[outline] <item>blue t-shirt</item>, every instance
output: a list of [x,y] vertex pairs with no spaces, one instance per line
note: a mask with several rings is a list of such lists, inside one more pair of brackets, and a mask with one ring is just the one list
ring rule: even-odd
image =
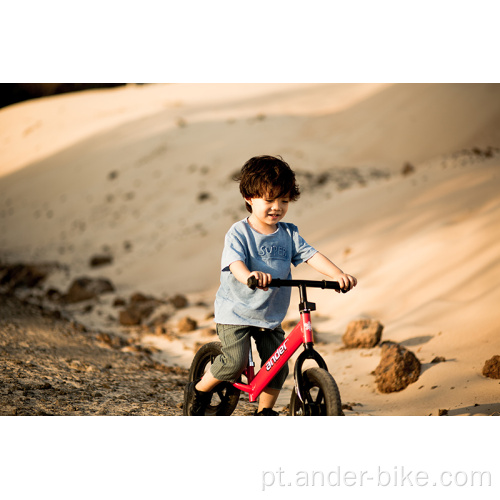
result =
[[310,259],[317,251],[312,247],[299,235],[298,228],[294,224],[280,222],[276,231],[268,236],[254,230],[248,223],[247,218],[234,224],[227,233],[221,261],[221,283],[215,298],[215,321],[220,324],[247,325],[272,329],[280,325],[284,318],[289,306],[291,291],[290,287],[270,288],[267,292],[260,289],[252,290],[237,280],[229,270],[229,265],[236,261],[242,261],[250,271],[260,271],[271,274],[272,278],[291,279],[291,263],[295,266]]

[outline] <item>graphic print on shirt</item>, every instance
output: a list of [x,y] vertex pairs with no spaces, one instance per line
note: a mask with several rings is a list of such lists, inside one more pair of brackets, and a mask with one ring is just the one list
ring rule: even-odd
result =
[[274,245],[268,246],[270,245],[261,245],[258,251],[260,256],[263,258],[276,258],[284,260],[288,258],[288,252],[286,248],[281,246]]

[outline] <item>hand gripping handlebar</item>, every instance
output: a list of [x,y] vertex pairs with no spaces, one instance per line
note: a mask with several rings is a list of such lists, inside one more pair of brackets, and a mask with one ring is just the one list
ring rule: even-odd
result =
[[[300,287],[302,286],[309,287],[326,289],[341,290],[339,283],[334,281],[318,280],[287,280],[275,278],[266,286],[271,287],[291,287],[296,286]],[[250,276],[247,281],[247,286],[253,290],[255,290],[258,286],[258,279],[254,276]]]

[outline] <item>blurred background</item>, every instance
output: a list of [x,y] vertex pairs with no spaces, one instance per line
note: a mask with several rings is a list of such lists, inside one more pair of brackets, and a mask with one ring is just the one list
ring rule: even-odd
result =
[[0,108],[30,99],[83,90],[102,88],[110,88],[125,85],[121,83],[0,83]]

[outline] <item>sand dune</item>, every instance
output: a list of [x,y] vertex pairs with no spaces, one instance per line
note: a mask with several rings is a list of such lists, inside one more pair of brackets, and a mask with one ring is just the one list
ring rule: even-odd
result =
[[[344,296],[313,293],[318,306],[317,333],[321,349],[340,387],[343,400],[358,403],[349,414],[424,415],[448,408],[449,414],[498,413],[499,382],[480,375],[485,360],[500,352],[498,304],[500,300],[500,85],[490,84],[326,84],[201,85],[177,84],[119,88],[52,97],[11,106],[0,111],[0,259],[4,261],[57,261],[68,266],[68,271],[53,275],[47,286],[66,287],[73,276],[107,275],[123,296],[138,290],[164,297],[182,293],[210,304],[218,282],[218,267],[224,234],[231,223],[246,216],[232,175],[251,155],[280,154],[297,171],[304,195],[290,209],[287,219],[299,225],[305,238],[360,281],[355,291]],[[424,365],[420,379],[401,393],[378,394],[372,373],[380,358],[380,350],[341,350],[341,337],[348,322],[359,317],[378,318],[385,326],[383,338],[399,342],[414,351]],[[167,362],[187,365],[193,354],[191,346],[203,339],[195,332],[178,341],[162,341],[160,357]],[[111,267],[89,269],[90,256],[107,252],[115,258]],[[301,266],[295,273],[296,277],[318,277],[308,266]],[[206,318],[206,308],[197,307],[186,312]],[[102,317],[109,308],[110,299],[101,303]],[[443,356],[447,362],[432,365],[434,356]],[[299,316],[293,303],[288,317]],[[99,317],[86,318],[98,325]]]

